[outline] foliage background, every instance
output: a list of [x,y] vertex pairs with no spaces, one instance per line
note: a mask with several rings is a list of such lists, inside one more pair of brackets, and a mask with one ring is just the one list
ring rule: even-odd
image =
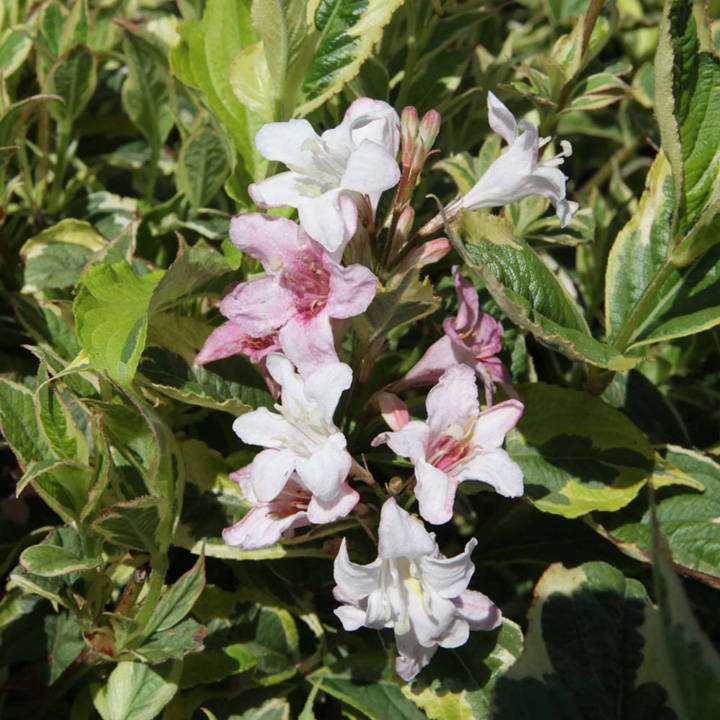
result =
[[[689,31],[690,3],[673,2],[669,21],[657,0],[382,1],[108,0],[6,0],[0,7],[0,206],[2,213],[0,420],[2,424],[0,562],[6,583],[0,604],[0,712],[7,717],[132,719],[333,718],[713,717],[718,713],[720,560],[719,363],[720,284],[717,245],[719,93],[720,5],[710,0],[706,33]],[[202,370],[191,362],[219,317],[216,304],[225,286],[257,270],[226,239],[229,216],[251,208],[246,184],[272,172],[251,142],[262,122],[304,115],[318,128],[335,125],[352,99],[364,95],[443,113],[439,152],[415,193],[419,226],[437,211],[430,192],[445,201],[468,188],[501,149],[486,124],[486,90],[494,91],[519,115],[530,110],[542,133],[572,140],[575,152],[563,167],[582,212],[563,231],[542,199],[530,198],[498,214],[464,217],[455,248],[474,275],[486,310],[503,319],[506,332],[504,358],[526,399],[526,416],[507,448],[525,471],[527,498],[513,502],[488,493],[462,494],[455,524],[437,531],[446,555],[477,535],[473,585],[495,600],[507,618],[498,633],[477,634],[460,651],[443,651],[410,687],[391,673],[392,642],[374,631],[342,633],[333,615],[331,561],[342,533],[369,560],[373,552],[355,518],[258,552],[223,546],[219,531],[246,510],[227,474],[251,459],[231,431],[232,416],[272,402],[256,369],[235,357]],[[359,419],[348,437],[358,453],[381,427],[380,418],[359,416],[368,395],[408,368],[437,336],[443,317],[454,311],[449,269],[454,253],[406,291],[390,297],[399,317],[428,320],[388,326],[389,346],[350,409]],[[368,459],[384,481],[399,470],[380,453]],[[654,489],[657,524],[651,522],[649,487]]]

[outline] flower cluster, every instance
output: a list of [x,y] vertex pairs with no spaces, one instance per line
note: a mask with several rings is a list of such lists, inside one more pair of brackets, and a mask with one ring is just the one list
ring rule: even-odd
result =
[[[413,269],[437,261],[451,250],[445,237],[420,243],[420,233],[412,234],[414,214],[409,201],[440,129],[440,115],[433,110],[419,121],[414,108],[405,108],[401,117],[386,103],[362,97],[352,103],[340,125],[318,135],[306,119],[266,124],[257,134],[256,147],[267,159],[284,163],[288,169],[250,186],[249,194],[260,208],[289,206],[297,209],[299,224],[283,217],[250,212],[233,217],[229,234],[236,248],[260,262],[264,272],[236,285],[223,298],[219,308],[227,322],[213,331],[195,361],[200,364],[241,353],[258,366],[277,401],[273,411],[264,407],[236,418],[232,428],[243,442],[261,448],[250,464],[232,474],[250,510],[222,535],[227,543],[250,549],[274,544],[300,527],[333,522],[354,512],[366,529],[375,499],[385,494],[343,431],[357,422],[349,413],[379,412],[391,428],[371,441],[412,462],[413,473],[399,488],[390,483],[379,513],[377,559],[366,566],[351,562],[344,538],[334,563],[336,613],[345,629],[393,628],[398,649],[397,672],[405,681],[414,678],[439,647],[459,647],[472,629],[494,629],[501,621],[500,611],[486,596],[467,588],[475,569],[469,557],[477,544],[473,538],[458,556],[446,558],[422,522],[440,525],[453,519],[457,487],[464,481],[480,482],[509,498],[523,495],[523,472],[502,448],[506,434],[519,422],[524,408],[510,384],[510,375],[498,356],[503,346],[503,326],[480,308],[478,293],[456,265],[452,270],[458,302],[457,315],[443,320],[443,333],[407,374],[358,403],[366,375],[357,375],[375,356],[355,357],[344,342],[350,319],[366,312],[381,287],[393,288]],[[531,123],[519,122],[491,93],[488,98],[490,125],[510,145],[465,197],[447,205],[446,218],[467,210],[505,205],[535,192],[551,199],[565,224],[576,207],[565,199],[565,178],[557,167],[569,150],[546,162],[537,158],[545,142]],[[398,393],[418,386],[432,386],[426,397],[427,420],[413,419]],[[398,186],[385,222],[375,222],[381,193]],[[351,487],[350,481],[363,481],[374,488],[365,502],[362,486]],[[401,498],[406,508],[416,501],[420,520],[397,503]],[[499,385],[510,399],[494,404]],[[477,377],[484,388],[485,409],[481,409]],[[374,339],[375,352],[387,339]]]

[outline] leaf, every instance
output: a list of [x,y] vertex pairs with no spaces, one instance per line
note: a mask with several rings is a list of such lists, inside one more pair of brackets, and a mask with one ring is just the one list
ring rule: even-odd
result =
[[[660,531],[667,540],[675,566],[681,571],[715,587],[720,587],[720,466],[711,459],[696,451],[669,445],[665,457],[667,463],[701,484],[701,490],[673,487],[661,488],[654,493],[657,519]],[[646,495],[642,495],[618,513],[594,515],[592,526],[604,536],[616,544],[621,551],[639,560],[650,562],[652,554],[652,534],[651,513]]]
[[18,488],[24,488],[27,484],[31,483],[34,489],[51,508],[67,522],[77,522],[87,502],[89,493],[94,481],[94,473],[91,468],[71,460],[54,461],[49,459],[31,463],[18,484]]
[[66,125],[75,121],[85,108],[93,95],[97,82],[97,63],[94,55],[85,45],[76,45],[63,54],[52,67],[44,84],[46,92],[63,98],[64,104],[57,103],[48,106],[51,112]]
[[182,669],[182,662],[172,661],[157,667],[152,667],[142,662],[124,661],[117,664],[108,679],[106,684],[95,692],[93,700],[96,708],[104,720],[153,720],[174,696],[177,691],[177,686]]
[[94,253],[104,247],[107,241],[87,222],[73,219],[65,219],[26,241],[19,252],[25,264],[23,293],[29,293],[48,288],[72,287],[80,277],[85,266]]
[[85,647],[81,625],[71,613],[62,612],[46,617],[44,623],[49,670],[47,680],[48,685],[54,684],[67,668],[68,669]]
[[16,457],[21,469],[25,469],[32,461],[40,461],[50,458],[52,454],[38,428],[34,410],[34,393],[25,386],[0,376],[0,427],[3,435]]
[[420,281],[419,270],[415,268],[405,274],[396,286],[388,289],[380,289],[364,314],[353,318],[353,325],[362,343],[366,347],[386,336],[392,331],[412,322],[415,322],[435,311],[441,305],[439,300],[434,294],[432,285],[427,279]]
[[584,317],[578,305],[555,275],[522,239],[514,237],[510,225],[495,216],[464,213],[462,231],[468,238],[467,242],[454,241],[456,248],[472,273],[482,282],[503,311],[520,327],[533,333],[540,341],[573,359],[618,371],[632,367],[638,360],[624,356],[611,346],[596,340],[591,335]]
[[23,32],[11,28],[7,28],[0,35],[0,65],[3,69],[3,75],[6,80],[10,78],[23,64],[32,49],[32,40]]
[[122,89],[122,102],[126,113],[146,138],[152,147],[159,148],[167,137],[174,123],[170,90],[171,81],[166,61],[157,49],[146,40],[133,32],[127,31],[122,42],[128,70],[128,75]]
[[[662,145],[670,163],[674,180],[676,213],[673,224],[673,241],[686,236],[705,208],[720,198],[720,140],[717,129],[720,124],[720,61],[707,41],[708,33],[702,4],[685,0],[671,0],[666,3],[655,62],[655,104]],[[685,237],[680,248],[681,256],[676,256],[675,260],[684,264],[698,256],[691,240]]]
[[613,511],[625,506],[635,498],[653,471],[654,452],[644,435],[623,414],[591,394],[540,383],[521,386],[520,392],[525,404],[525,411],[515,431],[508,435],[506,449],[523,470],[526,493],[538,509],[571,518],[598,510]]
[[153,291],[162,276],[162,271],[155,271],[138,277],[125,260],[111,264],[100,264],[92,267],[82,276],[82,285],[74,303],[74,310],[78,337],[93,365],[100,372],[107,371],[110,376],[122,384],[129,384],[134,376],[146,339],[148,320],[147,314]]
[[93,529],[104,537],[108,542],[133,549],[157,554],[167,551],[167,543],[165,539],[170,512],[167,501],[163,498],[151,496],[144,496],[134,500],[117,503],[107,508],[103,512],[92,524]]
[[202,651],[204,647],[203,642],[206,632],[205,628],[192,618],[187,619],[165,630],[159,630],[152,634],[143,645],[132,652],[154,665],[172,659],[183,659],[187,654]]
[[262,41],[243,48],[235,57],[231,63],[228,72],[231,88],[240,102],[265,122],[271,122],[274,118],[274,106],[272,94],[272,80]]
[[19,561],[22,566],[28,573],[45,577],[56,577],[94,568],[102,564],[102,557],[88,557],[84,551],[82,541],[78,533],[70,528],[58,528],[52,532],[39,544],[27,548],[21,553]]
[[631,349],[703,331],[720,323],[720,251],[714,249],[683,269],[674,267],[668,258],[671,246],[670,226],[673,209],[673,183],[668,162],[661,152],[656,158],[648,174],[646,189],[641,199],[638,210],[617,236],[608,258],[605,297],[607,335],[611,342]]
[[551,565],[535,587],[524,651],[517,663],[496,682],[493,700],[493,720],[516,720],[527,716],[541,720],[563,717],[584,717],[596,720],[646,720],[675,717],[666,704],[667,692],[651,673],[660,663],[653,653],[655,637],[646,637],[646,622],[657,617],[657,612],[650,603],[643,587],[638,581],[625,578],[620,571],[605,563],[591,562],[569,570],[559,564]]
[[176,170],[176,179],[178,190],[185,195],[193,208],[197,208],[206,204],[222,186],[230,172],[230,164],[224,144],[217,132],[207,126],[202,126],[199,130],[184,140],[179,155]]
[[225,126],[241,159],[240,166],[235,172],[239,182],[244,184],[263,177],[267,163],[254,149],[254,137],[262,122],[238,101],[231,88],[228,72],[230,64],[239,51],[258,40],[250,21],[249,0],[207,0],[201,20],[186,21],[177,28],[182,40],[171,50],[170,61],[174,74],[186,84],[202,91],[212,112]]

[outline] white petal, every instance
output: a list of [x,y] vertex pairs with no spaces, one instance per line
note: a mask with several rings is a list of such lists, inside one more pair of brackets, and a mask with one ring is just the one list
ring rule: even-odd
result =
[[333,415],[343,392],[352,385],[352,369],[347,364],[341,363],[326,365],[308,376],[305,382],[305,393],[307,397],[316,403],[321,412],[323,417],[328,424],[332,424]]
[[427,590],[424,594],[409,593],[409,614],[412,626],[418,641],[423,647],[429,647],[442,641],[452,626],[456,616],[456,609],[453,603],[449,600],[442,598],[431,590]]
[[304,119],[292,119],[286,122],[278,122],[268,123],[262,126],[256,135],[255,140],[256,149],[268,160],[281,161],[289,167],[303,169],[312,167],[313,152],[302,148],[307,141],[319,141],[318,136],[308,121]]
[[470,558],[471,553],[477,544],[477,540],[473,537],[466,545],[464,552],[450,558],[442,556],[421,558],[419,562],[423,573],[423,583],[429,585],[443,598],[452,599],[461,594],[467,587],[475,568]]
[[269,505],[263,504],[250,510],[239,522],[223,530],[222,537],[225,543],[232,546],[238,546],[248,549],[255,549],[269,546],[278,542],[285,531],[297,527],[308,524],[306,513],[300,512],[284,517],[279,518],[271,513]]
[[400,120],[394,108],[383,101],[363,97],[355,100],[345,113],[343,124],[349,124],[351,137],[355,147],[359,146],[364,140],[370,140],[382,146],[393,158],[397,155],[400,139]]
[[427,648],[420,645],[417,640],[412,631],[402,635],[396,635],[396,643],[399,655],[396,660],[395,668],[398,675],[407,682],[411,681],[420,671],[424,667],[428,664],[437,650],[437,646]]
[[298,174],[292,171],[287,171],[272,176],[266,179],[249,185],[248,192],[253,201],[261,208],[272,208],[286,205],[296,208],[303,196],[297,191]]
[[281,492],[295,468],[297,457],[291,450],[281,450],[267,449],[256,455],[250,466],[250,477],[255,495],[260,502],[268,502],[274,499]]
[[500,494],[506,497],[521,497],[524,491],[522,470],[503,449],[494,449],[475,453],[469,461],[455,469],[453,474],[457,481],[474,480],[489,484]]
[[355,232],[357,225],[357,209],[354,202],[339,190],[331,190],[317,197],[305,198],[298,204],[298,211],[300,222],[305,232],[318,242],[330,252],[335,253],[345,246]]
[[495,604],[483,594],[475,591],[466,590],[457,597],[453,601],[460,615],[469,622],[471,630],[491,630],[499,626],[502,621],[502,614]]
[[336,598],[344,602],[351,602],[356,603],[371,594],[375,589],[379,587],[381,563],[379,558],[369,565],[356,564],[349,560],[347,549],[346,539],[343,538],[339,551],[334,561],[333,570],[334,578],[337,586],[333,592]]
[[378,532],[379,538],[378,549],[380,558],[387,559],[401,557],[412,558],[432,554],[437,547],[433,536],[426,531],[421,521],[415,518],[397,505],[395,499],[391,497],[383,504]]
[[233,423],[233,430],[243,442],[268,448],[281,448],[286,446],[288,439],[293,438],[297,432],[287,420],[278,414],[270,412],[267,408],[262,407],[257,410],[245,414],[237,418]]
[[427,521],[435,525],[444,524],[452,518],[454,501],[457,484],[446,473],[421,459],[415,466],[416,478],[415,494],[418,500],[420,515]]
[[396,161],[383,147],[367,139],[350,155],[341,183],[341,187],[366,194],[384,191],[396,185],[400,178],[400,170]]
[[322,502],[328,502],[336,498],[342,485],[349,474],[352,463],[352,459],[346,448],[346,441],[343,433],[334,433],[308,458],[298,459],[295,467],[302,482],[308,490]]
[[466,365],[456,365],[445,371],[437,383],[428,394],[426,402],[431,439],[434,440],[453,426],[465,427],[470,419],[476,417],[479,412],[478,394],[474,370]]
[[473,432],[473,444],[485,448],[498,448],[503,444],[505,436],[518,422],[522,416],[524,409],[523,404],[517,400],[509,400],[492,406],[478,415]]
[[429,441],[429,429],[426,423],[419,421],[410,421],[397,431],[382,433],[372,441],[373,447],[384,442],[399,456],[409,458],[414,462],[418,462],[424,459]]
[[330,501],[326,502],[321,501],[318,497],[313,496],[309,503],[307,512],[309,521],[314,524],[322,524],[332,522],[340,518],[348,515],[354,508],[359,500],[359,494],[346,483],[342,483],[338,492]]
[[381,629],[392,625],[392,616],[391,609],[386,601],[385,593],[381,589],[377,589],[369,595],[367,603],[366,626],[373,629]]
[[343,626],[346,631],[353,631],[365,625],[365,620],[366,612],[352,605],[342,605],[334,610],[334,614],[339,618]]
[[487,100],[488,114],[488,119],[490,126],[494,132],[501,136],[508,144],[512,144],[517,136],[517,124],[512,113],[492,92],[488,92]]

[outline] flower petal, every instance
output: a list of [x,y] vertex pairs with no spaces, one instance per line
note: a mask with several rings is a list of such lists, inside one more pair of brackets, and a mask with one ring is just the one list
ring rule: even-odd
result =
[[283,448],[287,446],[297,433],[295,429],[286,419],[277,413],[273,413],[267,408],[262,407],[256,410],[240,416],[233,422],[232,429],[244,443],[269,448]]
[[474,328],[477,322],[479,314],[479,300],[477,291],[472,283],[461,275],[460,270],[460,266],[455,265],[452,269],[452,273],[454,278],[455,288],[458,299],[458,311],[457,316],[453,325],[457,333],[462,334]]
[[418,500],[420,515],[428,522],[437,525],[446,523],[452,518],[454,501],[457,484],[446,473],[423,460],[415,464],[416,481],[415,494]]
[[470,557],[478,541],[473,537],[466,545],[463,552],[450,558],[442,556],[421,558],[419,562],[423,573],[423,583],[427,584],[443,598],[451,599],[456,597],[466,589],[475,569]]
[[255,145],[258,151],[269,160],[284,162],[288,167],[302,169],[312,168],[313,153],[307,149],[307,141],[319,141],[318,136],[308,121],[304,119],[292,119],[286,122],[274,122],[264,124],[257,133],[255,137]]
[[296,465],[297,473],[305,487],[322,502],[329,502],[336,498],[351,469],[352,459],[346,448],[346,441],[344,435],[338,432],[328,437],[326,441],[308,458],[298,458]]
[[414,386],[434,384],[448,368],[459,363],[454,350],[453,344],[449,336],[445,335],[429,347],[421,358],[399,382],[393,384],[392,388],[398,390]]
[[333,522],[339,518],[347,516],[354,508],[357,504],[360,498],[359,494],[346,483],[342,483],[337,493],[329,502],[325,503],[318,498],[313,496],[309,503],[307,513],[309,521],[314,524],[323,524]]
[[213,330],[195,359],[195,365],[201,365],[241,353],[247,355],[253,363],[258,363],[268,354],[279,349],[274,334],[259,338],[250,337],[244,333],[240,327],[231,321],[229,321]]
[[220,306],[221,313],[234,323],[245,334],[256,337],[263,337],[271,334],[288,321],[295,314],[294,297],[290,292],[279,286],[276,280],[268,275],[238,285],[222,299]]
[[493,131],[502,137],[508,144],[512,144],[517,136],[517,123],[512,113],[492,92],[488,92],[487,101],[489,124]]
[[229,234],[233,243],[240,251],[260,260],[267,272],[271,273],[288,264],[301,252],[303,243],[310,242],[295,222],[283,217],[271,216],[260,213],[247,213],[234,216],[231,220]]
[[383,391],[378,393],[376,397],[381,414],[388,426],[394,431],[399,431],[403,427],[410,422],[409,412],[407,406],[398,396],[393,393]]
[[470,418],[475,418],[479,412],[478,394],[474,370],[464,365],[455,365],[444,372],[438,382],[428,393],[426,404],[430,437],[434,440],[453,426],[465,427]]
[[395,667],[397,673],[405,682],[410,682],[430,661],[437,650],[437,646],[427,648],[422,646],[418,643],[414,633],[411,631],[405,634],[395,636],[398,653],[396,660]]
[[344,116],[343,123],[350,125],[350,134],[355,147],[359,146],[364,140],[370,140],[382,146],[393,158],[397,155],[400,139],[399,127],[400,123],[397,113],[393,107],[383,101],[362,97],[356,99],[349,107]]
[[351,562],[348,555],[346,539],[344,537],[333,565],[333,574],[336,584],[333,593],[335,597],[343,602],[349,602],[356,603],[371,594],[380,584],[381,561],[379,558],[369,565],[363,565]]
[[345,631],[354,631],[365,625],[366,612],[352,605],[342,605],[334,610],[334,614],[339,618]]
[[493,449],[484,451],[476,452],[469,461],[454,470],[453,475],[458,481],[473,480],[489,484],[500,494],[506,497],[521,497],[524,491],[522,470],[503,449]]
[[414,462],[424,460],[429,440],[429,430],[426,423],[419,421],[410,421],[397,431],[382,433],[375,438],[371,444],[376,446],[384,442],[399,456],[409,458]]
[[364,313],[377,293],[377,277],[367,268],[358,264],[354,264],[348,267],[343,267],[336,262],[328,263],[330,274],[330,288],[326,308],[328,315],[332,318],[348,318]]
[[502,613],[490,599],[481,593],[474,591],[466,590],[457,597],[452,600],[461,616],[469,622],[471,630],[491,630],[499,626],[502,621]]
[[290,450],[265,449],[255,456],[250,466],[250,479],[255,495],[260,502],[268,502],[276,498],[283,489],[295,469],[297,462],[297,456]]
[[380,192],[395,186],[399,181],[401,173],[394,156],[390,155],[384,147],[370,140],[363,140],[357,148],[349,157],[341,182],[341,187],[365,194]]
[[297,207],[302,197],[297,188],[299,180],[302,176],[292,170],[276,174],[258,182],[250,184],[248,188],[248,193],[257,206],[261,208],[271,208],[283,206]]
[[433,536],[424,529],[423,523],[398,506],[395,499],[391,497],[383,504],[378,532],[379,538],[378,548],[379,556],[384,560],[399,557],[412,558],[432,554],[437,546]]
[[340,253],[355,232],[357,225],[357,208],[352,200],[343,194],[340,189],[334,189],[315,197],[306,197],[298,204],[298,213],[301,225],[307,234],[332,253]]
[[339,364],[330,322],[327,311],[323,310],[315,316],[305,317],[297,314],[290,318],[278,333],[278,341],[283,351],[303,375],[309,375],[321,367]]
[[269,546],[278,542],[285,531],[308,524],[307,513],[301,511],[285,517],[278,517],[271,512],[271,506],[266,503],[253,508],[238,522],[222,531],[222,539],[229,545],[242,547],[246,549],[255,549]]
[[473,432],[472,444],[486,449],[493,448],[498,448],[503,444],[505,436],[518,422],[522,416],[524,409],[523,404],[517,400],[507,400],[485,410],[478,415]]
[[347,365],[340,362],[324,366],[320,369],[308,375],[305,380],[305,393],[307,397],[316,403],[326,423],[332,425],[333,417],[342,393],[352,385],[352,369]]

